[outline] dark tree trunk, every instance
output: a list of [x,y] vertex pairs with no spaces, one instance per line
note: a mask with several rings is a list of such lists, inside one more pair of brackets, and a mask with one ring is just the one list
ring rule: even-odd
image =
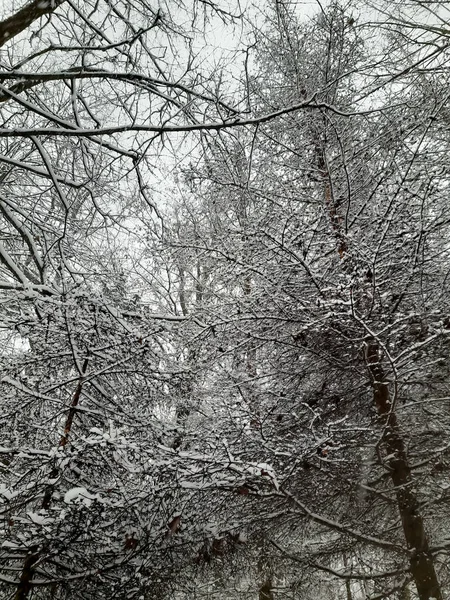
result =
[[384,371],[380,361],[380,348],[376,340],[372,340],[368,345],[366,359],[372,382],[374,402],[385,429],[383,439],[387,456],[386,465],[389,470],[392,482],[395,487],[396,498],[405,537],[408,547],[412,551],[410,561],[410,569],[420,600],[443,599],[422,517],[420,513],[420,506],[412,484],[412,476],[402,435],[398,423],[395,411],[390,399],[389,387],[385,379]]
[[26,600],[31,589],[35,563],[38,561],[39,557],[38,547],[32,547],[24,562],[24,564],[19,584],[14,597],[14,600]]
[[259,600],[273,600],[274,598],[272,590],[272,580],[269,578],[260,586],[259,591]]
[[[19,583],[14,600],[27,600],[29,594],[33,585],[32,581],[34,573],[34,564],[40,559],[40,553],[37,547],[33,547],[25,559]],[[59,446],[63,448],[67,445],[71,433],[74,418],[81,395],[85,375],[89,360],[86,358],[83,365],[79,381],[75,390],[66,420],[63,434],[60,439]],[[48,510],[51,504],[54,489],[54,485],[50,484],[46,490],[41,504],[41,508]],[[56,479],[59,475],[58,467],[54,467],[50,474],[50,479]]]
[[[383,439],[387,457],[386,462],[395,491],[399,513],[401,518],[404,535],[409,549],[411,550],[410,571],[418,592],[419,600],[443,599],[422,517],[418,500],[413,487],[413,481],[402,434],[399,427],[395,411],[391,401],[389,389],[381,362],[380,346],[376,339],[372,339],[367,348],[366,361],[371,379],[374,403],[384,428]],[[318,170],[323,175],[325,203],[329,211],[330,220],[338,242],[338,252],[341,259],[348,253],[347,243],[342,234],[342,222],[333,198],[324,147],[317,144]]]
[[35,21],[45,15],[50,14],[64,2],[64,0],[34,0],[26,5],[14,14],[0,23],[0,47],[8,41],[29,27]]

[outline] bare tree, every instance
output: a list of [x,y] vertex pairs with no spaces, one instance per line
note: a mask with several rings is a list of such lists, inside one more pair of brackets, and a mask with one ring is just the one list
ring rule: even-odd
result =
[[[255,45],[243,54],[245,77],[234,95],[213,52],[197,49],[205,16],[233,24],[239,12],[213,3],[152,7],[144,2],[67,2],[30,2],[1,21],[0,127],[0,278],[3,351],[1,357],[2,401],[1,493],[4,534],[0,580],[3,591],[14,598],[134,598],[201,597],[211,593],[243,597],[333,597],[334,590],[350,599],[417,596],[420,600],[446,597],[448,543],[440,527],[447,520],[448,406],[447,357],[449,328],[446,194],[448,189],[447,40],[441,5],[411,5],[428,18],[423,24],[411,8],[374,6],[366,23],[355,5],[334,3],[307,22],[300,21],[296,7],[280,2],[268,7],[265,25],[254,30]],[[181,169],[166,202],[157,202],[155,173],[174,163],[161,160],[161,152],[181,142],[191,151],[191,166]],[[197,130],[196,146],[183,135]]]
[[[152,195],[152,164],[163,148],[161,135],[165,127],[199,124],[212,117],[223,121],[237,112],[221,98],[220,82],[213,80],[205,64],[200,70],[192,64],[201,59],[193,41],[210,15],[218,15],[224,24],[233,22],[233,14],[217,7],[165,5],[155,10],[145,2],[67,2],[32,2],[17,10],[12,2],[10,15],[0,23],[2,58],[0,78],[1,143],[0,238],[0,288],[2,292],[2,418],[2,512],[4,523],[0,580],[3,592],[19,600],[31,597],[60,598],[161,596],[169,593],[174,571],[192,560],[185,548],[191,537],[180,539],[180,506],[187,515],[197,491],[181,493],[178,482],[179,458],[169,444],[179,433],[170,413],[187,371],[174,354],[176,330],[188,317],[155,311],[153,290],[147,290],[133,264],[142,246],[139,230],[142,216],[161,230],[160,216]],[[129,133],[150,127],[159,129],[143,135]]]
[[[272,492],[248,486],[249,511],[261,513],[261,529],[270,535],[284,562],[277,575],[283,577],[296,564],[345,582],[346,592],[384,597],[402,594],[412,581],[420,599],[442,598],[448,580],[445,565],[446,543],[438,529],[443,514],[440,472],[446,473],[446,372],[441,357],[448,343],[446,286],[448,265],[446,255],[447,224],[441,199],[446,180],[445,94],[433,76],[444,71],[445,31],[423,28],[441,36],[440,43],[403,47],[404,30],[412,25],[397,17],[394,24],[364,23],[356,21],[351,6],[332,5],[308,26],[297,21],[293,10],[278,2],[256,50],[260,68],[251,81],[252,105],[263,114],[314,96],[318,110],[285,114],[276,121],[260,123],[257,131],[220,136],[207,147],[203,168],[190,169],[185,176],[197,197],[204,194],[204,214],[210,215],[210,233],[184,244],[216,262],[227,292],[220,297],[216,280],[205,295],[216,300],[202,313],[210,325],[207,341],[209,356],[216,355],[217,389],[235,390],[248,409],[248,390],[258,405],[258,420],[248,417],[245,442],[236,435],[231,453],[275,469]],[[313,553],[288,524],[291,514],[300,522],[311,521],[317,546]],[[244,193],[254,208],[244,225],[237,214]],[[251,277],[249,293],[238,292],[240,278]],[[235,146],[243,148],[244,169],[237,168]],[[255,367],[251,374],[243,366],[249,351]],[[377,59],[390,51],[388,69]],[[351,569],[343,563],[343,552],[350,559]],[[371,55],[373,38],[379,42]],[[225,401],[235,406],[230,394]]]

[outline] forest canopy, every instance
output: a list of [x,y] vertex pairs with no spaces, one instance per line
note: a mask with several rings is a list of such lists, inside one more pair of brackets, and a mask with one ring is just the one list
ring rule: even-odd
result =
[[450,391],[448,354],[450,349],[449,255],[450,47],[448,2],[332,0],[326,3],[209,1],[6,0],[0,10],[0,597],[13,600],[342,600],[443,600],[450,596]]

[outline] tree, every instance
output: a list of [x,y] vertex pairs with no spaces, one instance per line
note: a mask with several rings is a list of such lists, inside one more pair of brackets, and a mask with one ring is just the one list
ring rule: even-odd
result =
[[[158,597],[168,593],[176,570],[191,560],[186,539],[179,541],[180,505],[187,514],[199,493],[178,486],[180,459],[170,446],[178,431],[170,414],[186,372],[175,356],[176,329],[188,319],[171,314],[152,313],[154,302],[133,267],[139,232],[139,211],[156,229],[162,225],[150,193],[150,164],[160,154],[162,132],[172,125],[197,124],[220,114],[223,119],[237,112],[220,99],[220,83],[212,81],[205,67],[197,71],[192,65],[198,58],[190,37],[208,11],[196,15],[196,8],[173,4],[155,11],[146,3],[30,2],[0,22],[0,38],[4,51],[0,86],[2,187],[0,201],[0,288],[2,292],[2,324],[5,343],[1,366],[2,396],[2,509],[4,524],[0,580],[3,592],[19,600],[31,597],[62,598]],[[233,15],[212,5],[210,13],[230,23]],[[151,127],[153,134],[130,134]]]
[[[373,581],[369,591],[383,595],[401,594],[410,581],[414,582],[419,598],[440,598],[447,578],[441,556],[447,552],[438,524],[443,514],[432,499],[441,497],[439,478],[446,433],[446,396],[442,358],[447,342],[446,261],[441,261],[448,228],[440,208],[446,168],[438,157],[447,150],[435,122],[446,117],[436,95],[430,98],[419,64],[442,70],[444,46],[423,58],[420,47],[413,50],[422,59],[406,69],[397,26],[380,41],[381,52],[391,50],[390,74],[383,74],[362,35],[367,25],[356,28],[351,13],[337,5],[322,13],[311,28],[298,24],[292,11],[279,2],[268,29],[261,34],[259,78],[254,79],[251,104],[264,114],[311,96],[325,109],[317,113],[289,113],[274,122],[260,123],[257,133],[220,136],[210,143],[202,169],[190,170],[186,176],[196,195],[204,194],[204,214],[210,214],[210,235],[191,242],[191,247],[217,261],[215,270],[228,285],[221,305],[215,282],[206,295],[214,298],[209,315],[208,357],[216,355],[219,375],[214,393],[235,388],[248,411],[254,444],[240,438],[229,451],[257,464],[271,464],[280,488],[264,493],[259,489],[250,490],[249,511],[261,514],[261,529],[270,534],[282,557],[347,581]],[[315,553],[298,549],[298,531],[286,537],[286,522],[291,514],[317,524],[316,535],[323,543]],[[244,195],[256,209],[244,223],[239,216]],[[235,358],[235,366],[219,355],[219,347]],[[238,285],[241,278],[252,281],[248,294]],[[431,393],[440,408],[430,412],[427,406]],[[370,573],[363,563],[375,560],[380,568]],[[252,355],[253,373],[245,369],[246,356]],[[343,553],[358,570],[343,565]],[[442,166],[438,180],[434,174],[436,160]],[[366,36],[381,34],[378,24]]]
[[[446,540],[439,525],[448,519],[446,486],[448,419],[447,380],[448,322],[445,196],[448,176],[446,90],[447,30],[429,23],[433,4],[423,27],[399,7],[376,7],[368,24],[357,13],[357,5],[333,3],[308,22],[300,21],[296,7],[279,2],[268,7],[265,27],[254,28],[255,46],[245,51],[246,76],[235,95],[220,67],[195,48],[200,26],[200,5],[167,5],[157,12],[140,0],[135,3],[32,2],[0,22],[0,38],[6,51],[0,75],[2,160],[0,279],[4,348],[1,364],[3,430],[1,498],[5,525],[0,579],[4,592],[17,598],[172,598],[217,595],[268,598],[300,596],[394,597],[443,598],[448,585]],[[154,190],[162,150],[180,141],[191,155],[191,166],[183,168],[165,203]],[[211,17],[232,22],[233,10],[206,3]],[[198,130],[196,141],[183,135]],[[409,32],[422,31],[417,42]]]

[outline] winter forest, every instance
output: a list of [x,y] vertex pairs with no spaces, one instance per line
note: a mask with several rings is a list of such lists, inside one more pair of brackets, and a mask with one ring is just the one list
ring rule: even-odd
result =
[[450,599],[450,289],[450,3],[443,0],[246,0],[3,0],[0,4],[0,594],[1,600],[441,600]]

